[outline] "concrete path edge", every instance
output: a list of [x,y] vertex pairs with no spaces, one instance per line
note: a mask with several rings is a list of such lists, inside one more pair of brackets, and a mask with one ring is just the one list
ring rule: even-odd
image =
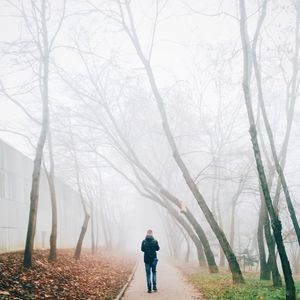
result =
[[138,262],[134,265],[134,266],[132,271],[126,282],[122,288],[119,293],[114,299],[115,300],[120,300],[123,296],[125,292],[133,278],[136,271],[137,270]]

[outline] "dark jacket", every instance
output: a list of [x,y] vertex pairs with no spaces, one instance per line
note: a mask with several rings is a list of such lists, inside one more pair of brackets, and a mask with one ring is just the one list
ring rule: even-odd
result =
[[149,235],[147,235],[145,239],[142,241],[141,250],[142,251],[144,252],[144,262],[147,264],[152,264],[155,258],[157,258],[156,250],[157,252],[160,248],[158,244],[158,241],[153,238],[153,236]]

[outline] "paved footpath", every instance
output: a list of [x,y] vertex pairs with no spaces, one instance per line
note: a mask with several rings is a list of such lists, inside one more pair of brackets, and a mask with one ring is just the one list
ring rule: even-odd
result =
[[202,299],[200,295],[195,290],[187,281],[177,268],[173,266],[169,263],[159,258],[157,269],[157,284],[158,292],[147,293],[146,279],[145,268],[143,263],[139,263],[134,277],[124,295],[122,300],[139,300],[150,299],[155,300],[159,299],[164,300],[187,300]]

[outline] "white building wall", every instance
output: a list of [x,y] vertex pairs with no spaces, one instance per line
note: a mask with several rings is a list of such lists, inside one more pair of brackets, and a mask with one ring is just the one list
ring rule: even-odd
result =
[[[15,149],[0,140],[0,252],[4,252],[24,249],[28,219],[30,201],[31,179],[33,166],[33,162],[27,157]],[[79,195],[67,185],[59,180],[55,180],[57,198],[58,214],[58,247],[63,248],[75,247],[81,228],[84,217]],[[38,208],[37,224],[35,242],[35,248],[48,248],[51,228],[51,204],[48,183],[45,173],[42,172],[40,184],[40,196]],[[89,230],[85,239],[85,245],[89,245],[90,241]]]

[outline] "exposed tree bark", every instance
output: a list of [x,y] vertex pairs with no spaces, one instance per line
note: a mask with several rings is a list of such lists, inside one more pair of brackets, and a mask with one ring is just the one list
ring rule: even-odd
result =
[[[264,220],[264,227],[265,237],[269,253],[269,257],[267,263],[267,270],[270,270],[272,274],[272,278],[273,284],[276,287],[281,287],[282,285],[281,277],[278,268],[276,260],[275,245],[274,237],[273,236],[271,230],[270,222],[268,214],[265,208],[264,210],[264,215],[265,213]],[[263,202],[263,195],[261,195]]]
[[50,239],[50,249],[49,256],[48,260],[51,262],[56,261],[57,257],[57,203],[55,185],[54,181],[55,175],[55,167],[53,154],[52,141],[52,137],[50,123],[49,121],[48,138],[49,156],[50,166],[49,175],[46,171],[49,186],[51,202],[52,218],[51,230]]
[[236,283],[243,283],[244,279],[235,255],[232,250],[228,241],[223,231],[219,226],[204,199],[193,179],[187,167],[180,156],[176,143],[171,131],[165,109],[163,99],[159,92],[152,69],[149,62],[142,51],[138,37],[136,33],[129,2],[126,0],[125,4],[130,24],[129,28],[124,18],[122,4],[118,1],[124,29],[130,38],[143,65],[146,71],[153,94],[155,98],[162,121],[162,125],[168,142],[172,151],[174,159],[182,173],[187,185],[196,199],[206,218],[217,238],[225,254],[232,274],[233,282]]
[[[213,189],[215,189],[215,193],[214,193],[217,215],[216,213],[218,223],[219,223],[220,228],[223,228],[223,224],[222,219],[219,200],[220,194],[220,183]],[[220,267],[223,268],[225,267],[225,255],[221,245],[219,245],[220,263]],[[219,176],[217,168],[215,168],[215,175],[217,179]],[[218,159],[217,162],[219,161]]]
[[252,102],[250,90],[250,81],[251,67],[250,63],[251,57],[250,45],[247,28],[246,13],[244,0],[239,0],[241,17],[240,24],[240,29],[243,51],[243,62],[244,66],[243,79],[243,88],[244,96],[248,117],[250,127],[249,131],[251,138],[259,179],[264,198],[265,204],[271,219],[274,236],[281,262],[286,284],[286,299],[296,299],[295,292],[295,287],[290,265],[282,238],[282,226],[273,206],[265,173],[261,157],[260,149],[258,144],[257,133],[252,106]]
[[[260,190],[261,205],[259,218],[261,219],[258,224],[259,228],[258,229],[259,232],[262,231],[262,241],[258,236],[258,242],[263,244],[259,247],[264,249],[264,241],[263,237],[265,237],[269,255],[268,259],[266,261],[266,256],[260,257],[261,265],[261,271],[262,279],[266,280],[271,278],[271,272],[272,276],[273,285],[279,287],[282,285],[282,282],[280,274],[278,270],[277,261],[275,253],[275,242],[271,230],[269,217],[265,206],[264,197],[262,191]],[[270,191],[273,184],[275,174],[275,169],[273,166],[271,161],[269,160],[265,144],[260,129],[258,121],[258,134],[260,135],[262,150],[265,153],[266,159],[270,172],[268,176],[268,185]],[[264,263],[261,261],[264,260]]]
[[77,243],[74,256],[75,259],[78,260],[80,259],[81,252],[83,241],[88,227],[89,219],[90,221],[90,216],[87,210],[87,208],[82,191],[81,187],[80,176],[80,172],[77,155],[77,151],[76,149],[71,125],[70,123],[69,128],[71,141],[71,145],[73,154],[75,167],[76,179],[77,186],[79,193],[83,210],[84,212],[84,219],[80,234]]
[[260,269],[260,279],[263,280],[271,280],[270,275],[271,275],[269,267],[267,263],[265,248],[264,243],[264,233],[265,213],[265,204],[262,202],[260,207],[258,225],[257,231],[258,249],[259,253]]
[[[261,205],[260,210],[258,226],[258,239],[261,268],[260,273],[261,279],[266,280],[270,279],[272,272],[272,277],[273,285],[277,287],[282,286],[282,282],[280,274],[278,269],[276,257],[275,252],[275,243],[274,238],[271,231],[271,227],[268,213],[265,205],[264,196],[261,190],[260,191]],[[271,188],[275,173],[275,169],[270,166],[270,172],[268,180],[268,185],[269,189]],[[265,238],[269,255],[268,259],[266,259],[264,244],[264,236]]]
[[74,257],[77,260],[81,259],[80,258],[82,246],[85,235],[87,230],[90,217],[89,214],[85,213],[84,221],[82,226],[81,230],[76,247]]

